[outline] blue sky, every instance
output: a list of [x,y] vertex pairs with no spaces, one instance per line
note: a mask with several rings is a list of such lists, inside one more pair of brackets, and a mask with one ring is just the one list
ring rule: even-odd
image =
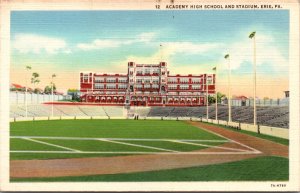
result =
[[87,71],[126,72],[127,61],[132,60],[138,63],[155,63],[163,60],[168,62],[171,73],[201,73],[210,72],[211,68],[218,65],[220,76],[225,78],[226,68],[225,54],[229,53],[231,57],[232,73],[238,75],[244,74],[249,76],[252,72],[252,41],[248,38],[249,32],[257,31],[257,56],[258,74],[275,78],[279,76],[287,78],[288,73],[289,31],[289,12],[285,10],[258,10],[192,11],[185,11],[14,11],[11,15],[11,44],[12,56],[11,63],[13,69],[22,69],[25,65],[30,64],[37,70],[58,71],[62,73],[72,73],[77,75],[79,71]]

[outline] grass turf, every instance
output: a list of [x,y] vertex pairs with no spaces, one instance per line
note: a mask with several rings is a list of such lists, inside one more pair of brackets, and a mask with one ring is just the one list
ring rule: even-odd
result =
[[259,134],[255,132],[243,130],[238,130],[235,128],[231,127],[218,124],[211,123],[207,122],[201,122],[203,123],[211,125],[216,125],[220,127],[234,131],[243,133],[260,138],[268,140],[285,145],[289,146],[289,139],[286,139],[272,136],[264,134]]
[[43,136],[72,137],[117,138],[146,138],[159,139],[163,138],[168,139],[223,139],[223,138],[202,130],[196,127],[187,124],[183,121],[172,121],[150,120],[141,120],[137,121],[133,120],[51,120],[49,121],[39,121],[17,122],[12,122],[10,125],[10,132],[11,136]]
[[[159,139],[216,139],[223,139],[223,138],[190,125],[189,125],[182,121],[141,120],[137,121],[131,120],[53,120],[51,121],[43,121],[15,122],[11,123],[10,132],[11,136],[35,136],[58,137],[80,137],[103,138],[136,138]],[[123,154],[118,154],[117,151],[128,151],[132,152],[136,151],[145,152],[159,152],[159,150],[152,150],[147,148],[137,147],[92,140],[67,140],[45,139],[37,139],[37,140],[78,150],[85,151],[116,151],[116,154],[76,154],[46,153],[11,153],[10,160],[23,159],[48,159],[61,158],[84,157],[114,156]],[[200,146],[159,141],[154,142],[142,141],[131,141],[127,143],[132,143],[140,145],[145,145],[179,151],[189,151],[206,148]],[[28,141],[12,139],[10,144],[12,150],[59,150],[53,147],[33,142],[25,144]],[[62,151],[67,151],[63,149],[58,149]],[[220,142],[215,145],[221,144]]]
[[82,181],[87,182],[99,181],[110,182],[130,182],[153,181],[228,181],[287,181],[289,178],[289,164],[288,159],[280,157],[258,157],[245,160],[227,163],[205,166],[176,169],[155,171],[131,173],[125,174],[96,175],[90,176],[65,177],[45,178],[11,178],[11,182],[53,182],[51,181],[62,182],[67,181],[78,182]]

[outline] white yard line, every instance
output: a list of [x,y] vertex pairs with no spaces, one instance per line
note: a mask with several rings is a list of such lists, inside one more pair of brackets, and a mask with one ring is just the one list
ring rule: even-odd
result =
[[108,142],[113,143],[125,145],[137,147],[147,148],[148,149],[152,149],[164,151],[173,152],[180,152],[178,151],[168,149],[160,148],[150,146],[140,145],[129,143],[122,142],[109,140],[105,139],[97,139],[100,141]]
[[221,137],[226,139],[230,141],[238,144],[251,150],[257,153],[262,153],[262,152],[254,148],[250,147],[246,145],[231,139],[221,135],[221,134],[216,133],[207,129],[205,129],[201,127],[200,129],[202,129],[208,132]]
[[167,140],[170,142],[185,144],[187,144],[197,146],[201,146],[215,148],[229,150],[244,152],[248,152],[248,150],[244,150],[235,148],[221,147],[210,145],[202,144],[187,142],[183,141],[171,140]]
[[22,138],[27,137],[25,138],[43,139],[49,139],[68,140],[108,140],[127,141],[161,141],[172,140],[185,141],[206,142],[229,142],[232,140],[211,140],[193,139],[164,139],[166,138],[158,139],[154,139],[136,138],[95,138],[77,137],[63,137],[39,136],[12,136],[9,138]]
[[19,150],[13,150],[9,152],[12,153],[49,153],[68,154],[156,154],[181,155],[187,155],[191,154],[196,155],[221,155],[240,154],[258,154],[258,152],[249,151],[247,152],[172,152],[133,152],[123,152],[97,151],[81,151],[77,152],[73,151],[41,151]]
[[22,139],[35,142],[38,143],[50,146],[61,148],[63,149],[72,151],[76,152],[80,152],[82,151],[78,150],[62,146],[49,143],[33,139],[24,137]]

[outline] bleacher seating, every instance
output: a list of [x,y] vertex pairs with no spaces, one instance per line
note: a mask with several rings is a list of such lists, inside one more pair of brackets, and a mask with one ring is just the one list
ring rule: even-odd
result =
[[88,116],[107,116],[105,112],[101,106],[94,106],[82,105],[77,107]]
[[[91,116],[114,117],[126,117],[126,113],[131,114],[137,114],[141,117],[201,117],[206,118],[206,106],[198,107],[131,107],[128,112],[121,106],[107,106],[85,105],[54,105],[53,110],[54,116]],[[289,106],[264,107],[262,106],[257,108],[257,123],[261,125],[286,128],[289,128]],[[253,107],[246,106],[232,106],[232,121],[244,123],[253,123]],[[28,105],[27,108],[28,112],[27,113],[28,117],[44,117],[51,116],[52,112],[52,105],[40,104],[36,105]],[[26,115],[26,110],[25,105],[10,105],[10,118],[25,117]],[[228,106],[218,105],[218,120],[228,120]],[[215,119],[215,106],[211,105],[209,108],[209,119]]]
[[116,106],[104,106],[102,107],[105,112],[106,113],[108,117],[121,117],[125,116],[123,114],[123,107],[121,106],[122,107]]

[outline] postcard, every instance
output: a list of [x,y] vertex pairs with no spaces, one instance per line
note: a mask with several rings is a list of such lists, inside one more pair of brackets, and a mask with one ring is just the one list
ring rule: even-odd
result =
[[16,0],[8,1],[2,0],[1,7],[0,124],[1,166],[0,189],[6,191],[299,191],[299,1],[255,1],[249,2],[224,0],[220,1],[146,0],[120,2],[81,0],[70,1]]

